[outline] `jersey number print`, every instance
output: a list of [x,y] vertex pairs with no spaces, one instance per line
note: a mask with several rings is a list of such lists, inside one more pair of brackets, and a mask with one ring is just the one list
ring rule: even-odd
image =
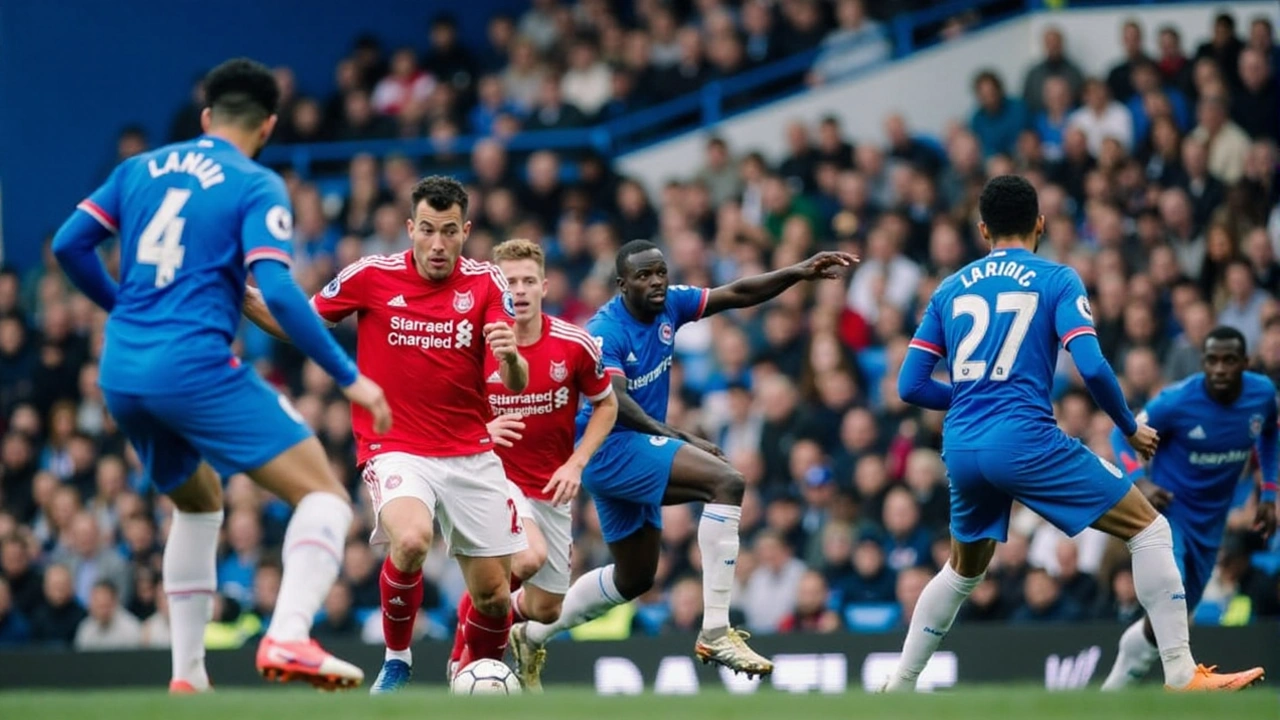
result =
[[[989,302],[979,294],[957,296],[952,303],[952,319],[965,315],[972,317],[973,325],[958,345],[952,372],[952,382],[973,382],[987,376],[987,360],[970,360],[987,334],[991,323],[991,308]],[[997,295],[995,313],[1014,313],[1013,321],[992,365],[989,380],[1002,381],[1009,379],[1013,365],[1033,319],[1038,305],[1039,294],[1031,292],[1002,292]]]

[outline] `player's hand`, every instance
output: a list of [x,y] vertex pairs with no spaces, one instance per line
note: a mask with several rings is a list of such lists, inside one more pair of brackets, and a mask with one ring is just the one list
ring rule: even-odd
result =
[[1135,433],[1127,438],[1129,445],[1145,460],[1150,460],[1154,454],[1159,442],[1159,437],[1157,431],[1147,425],[1140,423]]
[[392,425],[392,414],[388,403],[381,387],[367,377],[362,374],[357,377],[356,381],[342,391],[349,401],[367,409],[373,416],[373,429],[376,434],[381,435],[389,431]]
[[543,490],[544,494],[550,494],[552,504],[557,505],[570,502],[577,496],[581,483],[581,469],[567,462],[558,468],[553,474],[550,480]]
[[1137,481],[1135,485],[1143,494],[1158,512],[1163,512],[1171,504],[1174,499],[1174,495],[1168,490],[1158,486],[1149,479],[1144,478]]
[[1272,502],[1259,502],[1256,513],[1253,530],[1261,534],[1264,539],[1268,539],[1275,532],[1277,524],[1276,509],[1276,505],[1274,501]]
[[503,322],[494,322],[485,325],[483,329],[484,336],[494,355],[499,361],[512,362],[518,355],[515,333],[513,327]]
[[512,447],[514,442],[523,439],[522,431],[526,428],[519,413],[510,413],[496,417],[486,425],[491,439],[495,445],[505,447]]
[[721,448],[707,440],[694,435],[686,434],[683,439],[688,443],[701,450],[708,453],[717,458],[727,461],[727,457]]
[[860,261],[859,257],[850,253],[837,251],[824,251],[814,255],[798,265],[804,279],[808,280],[827,279],[834,279],[840,277],[841,269],[851,267]]

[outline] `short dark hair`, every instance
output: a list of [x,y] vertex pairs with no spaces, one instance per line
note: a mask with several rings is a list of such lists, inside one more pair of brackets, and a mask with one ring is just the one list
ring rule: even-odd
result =
[[467,214],[469,199],[468,193],[462,183],[452,177],[433,175],[422,179],[414,186],[411,197],[412,201],[411,212],[415,212],[420,202],[426,201],[430,207],[437,211],[445,211],[455,205],[459,206],[465,220]]
[[107,590],[111,593],[113,597],[119,597],[119,592],[114,582],[107,579],[100,579],[93,584],[93,588],[96,589],[102,588]]
[[265,65],[247,58],[236,58],[227,61],[214,68],[204,79],[206,102],[216,120],[240,125],[247,128],[257,127],[269,117],[277,113],[280,96],[280,90],[273,74]]
[[1238,341],[1242,356],[1248,357],[1247,341],[1243,333],[1236,328],[1229,326],[1218,326],[1207,334],[1204,342],[1206,349],[1209,341]]
[[979,202],[979,212],[982,220],[987,226],[992,238],[1021,237],[1031,234],[1034,230],[1039,213],[1037,192],[1028,181],[1018,175],[1002,175],[991,179],[983,189]]
[[615,271],[619,279],[625,277],[629,258],[634,255],[651,250],[661,250],[656,244],[648,240],[638,239],[627,242],[619,248],[615,258]]

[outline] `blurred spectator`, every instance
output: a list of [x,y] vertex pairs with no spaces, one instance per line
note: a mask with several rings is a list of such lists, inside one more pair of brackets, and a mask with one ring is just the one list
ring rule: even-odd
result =
[[1227,184],[1235,184],[1243,174],[1245,159],[1249,149],[1249,136],[1228,115],[1227,101],[1221,94],[1212,94],[1201,97],[1198,107],[1198,124],[1190,136],[1208,145],[1208,168],[1211,173]]
[[1132,69],[1137,65],[1152,60],[1145,53],[1143,46],[1143,32],[1141,24],[1135,19],[1129,19],[1122,24],[1121,44],[1124,59],[1110,70],[1106,81],[1112,97],[1121,102],[1128,102],[1135,93],[1131,80]]
[[890,58],[892,54],[892,47],[884,27],[878,22],[867,17],[864,0],[836,0],[837,27],[823,38],[819,55],[810,74],[810,82],[817,84],[839,81],[861,69]]
[[1019,134],[1027,125],[1026,109],[1022,101],[1006,96],[1002,80],[994,71],[984,70],[978,74],[973,85],[978,105],[970,121],[970,128],[977,137],[984,157],[990,157],[997,154],[1009,154],[1013,152]]
[[1111,99],[1107,85],[1099,80],[1090,78],[1084,85],[1083,94],[1083,106],[1072,113],[1068,120],[1068,127],[1078,129],[1084,133],[1089,153],[1095,157],[1101,155],[1104,139],[1116,139],[1127,153],[1133,148],[1134,134],[1133,120],[1128,110],[1121,104]]
[[794,610],[800,581],[805,572],[804,564],[793,556],[792,552],[781,535],[773,531],[767,531],[758,535],[752,549],[758,560],[759,564],[748,580],[740,604],[744,612],[748,629],[757,632],[776,632],[783,621]]
[[1239,59],[1239,72],[1241,87],[1232,93],[1230,114],[1232,119],[1245,133],[1254,138],[1280,139],[1280,92],[1277,88],[1275,69],[1270,58],[1261,50],[1247,47],[1241,53]]
[[142,643],[141,623],[121,606],[115,587],[110,581],[102,581],[94,585],[91,594],[88,614],[79,625],[74,638],[74,645],[76,650],[118,650],[139,648]]
[[1059,623],[1076,621],[1081,618],[1081,610],[1072,599],[1063,595],[1059,583],[1043,569],[1034,568],[1026,575],[1024,595],[1026,602],[1013,613],[1011,621],[1017,623]]
[[806,571],[799,581],[795,610],[792,614],[783,619],[778,629],[779,632],[807,632],[830,633],[841,629],[842,623],[839,615],[827,606],[828,589],[826,582],[821,574],[815,571]]
[[1230,88],[1234,90],[1240,86],[1238,70],[1238,60],[1245,45],[1238,36],[1234,17],[1228,13],[1219,13],[1214,20],[1211,38],[1199,46],[1195,55],[1195,60],[1206,58],[1212,59],[1223,73]]
[[1049,26],[1042,35],[1044,59],[1030,68],[1025,77],[1023,88],[1023,98],[1028,113],[1035,115],[1045,109],[1042,97],[1046,80],[1052,77],[1059,77],[1066,81],[1072,100],[1079,97],[1084,83],[1084,77],[1078,66],[1066,56],[1064,36],[1059,28]]
[[14,604],[9,583],[4,578],[0,576],[0,648],[9,648],[25,644],[30,640],[32,634],[31,627],[25,616]]
[[76,636],[80,623],[86,616],[85,609],[76,601],[71,571],[62,565],[51,565],[46,569],[44,577],[44,596],[41,603],[33,612],[31,618],[33,640],[40,643],[70,646]]

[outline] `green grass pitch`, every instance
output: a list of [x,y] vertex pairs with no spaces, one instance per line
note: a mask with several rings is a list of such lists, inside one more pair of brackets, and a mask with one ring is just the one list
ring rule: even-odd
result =
[[1054,720],[1062,719],[1105,720],[1244,720],[1280,717],[1280,695],[1265,685],[1238,693],[1179,695],[1153,688],[1106,695],[1096,690],[1052,693],[1036,688],[1013,687],[960,689],[929,694],[881,696],[856,691],[840,695],[796,695],[764,690],[747,697],[707,691],[695,696],[654,696],[599,697],[589,690],[553,689],[544,695],[509,698],[451,697],[441,690],[416,690],[375,699],[360,691],[344,694],[322,694],[308,689],[274,688],[223,690],[207,696],[170,698],[161,687],[154,691],[60,692],[0,692],[0,719],[33,720],[335,720],[419,719],[424,720],[789,720]]

